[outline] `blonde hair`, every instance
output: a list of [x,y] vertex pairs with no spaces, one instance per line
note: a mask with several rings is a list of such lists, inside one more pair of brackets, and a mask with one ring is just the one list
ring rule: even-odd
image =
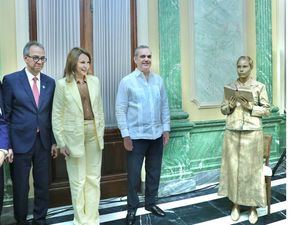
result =
[[86,50],[82,48],[76,47],[74,47],[68,54],[66,62],[64,72],[64,76],[62,77],[66,77],[66,81],[69,82],[71,82],[74,78],[76,72],[76,68],[79,57],[82,54],[86,55],[89,59],[91,63],[91,57],[90,53]]

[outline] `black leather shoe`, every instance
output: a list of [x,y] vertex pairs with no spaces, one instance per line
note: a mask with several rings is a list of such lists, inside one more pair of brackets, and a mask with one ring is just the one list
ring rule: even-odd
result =
[[166,215],[164,211],[157,206],[155,205],[151,206],[146,206],[145,208],[146,210],[151,212],[153,214],[160,217],[164,217]]
[[31,224],[32,225],[47,225],[49,224],[45,221],[47,220],[37,221],[33,220]]
[[131,210],[129,211],[128,212],[126,218],[126,225],[133,225],[135,222],[135,215],[136,211],[135,210]]
[[41,220],[38,220],[40,221],[34,220],[32,220],[31,225],[48,225],[48,224],[45,219]]
[[25,220],[20,221],[19,219],[16,223],[16,225],[29,225],[29,222]]

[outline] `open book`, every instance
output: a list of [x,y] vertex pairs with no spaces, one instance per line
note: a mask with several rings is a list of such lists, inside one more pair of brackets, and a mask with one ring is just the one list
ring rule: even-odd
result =
[[231,96],[236,96],[238,98],[240,96],[242,96],[248,100],[248,102],[253,102],[254,100],[252,91],[249,89],[241,89],[243,88],[236,89],[232,87],[228,86],[224,86],[224,96],[226,100],[229,100]]

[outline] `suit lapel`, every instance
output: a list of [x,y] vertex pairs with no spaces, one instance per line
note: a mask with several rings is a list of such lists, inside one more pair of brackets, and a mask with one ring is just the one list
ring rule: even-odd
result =
[[45,75],[41,73],[40,76],[40,89],[39,104],[39,108],[38,106],[39,110],[43,105],[43,104],[45,101],[47,90],[49,88],[47,84],[47,80],[46,75]]
[[90,100],[92,108],[93,108],[94,101],[96,97],[96,91],[98,90],[95,90],[94,83],[93,84],[91,77],[89,77],[93,75],[88,75],[87,78],[88,89],[90,98]]
[[71,81],[73,82],[67,83],[68,88],[69,87],[71,95],[73,96],[74,100],[79,108],[80,108],[80,109],[83,113],[81,98],[76,82],[76,80],[74,79]]
[[23,69],[22,72],[19,77],[21,84],[21,85],[24,89],[28,96],[34,107],[37,108],[35,102],[31,87],[28,80],[27,75],[25,71],[25,69]]

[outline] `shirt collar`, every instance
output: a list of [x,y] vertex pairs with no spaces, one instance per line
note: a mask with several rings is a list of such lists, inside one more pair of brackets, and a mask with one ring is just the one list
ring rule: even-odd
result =
[[27,76],[30,81],[33,80],[34,77],[36,77],[39,82],[40,80],[40,72],[39,74],[35,76],[26,68],[25,67],[25,71]]
[[252,77],[250,77],[245,83],[241,83],[238,78],[236,81],[236,83],[240,86],[249,86],[254,85],[254,81]]
[[[140,76],[145,77],[145,76],[142,71],[141,71],[137,68],[136,67],[135,72],[136,77]],[[152,73],[152,71],[150,71],[149,76],[150,78],[153,74]]]
[[[87,83],[87,80],[85,74],[83,77],[83,82],[81,83]],[[80,80],[78,80],[75,78],[77,84],[81,84]]]

